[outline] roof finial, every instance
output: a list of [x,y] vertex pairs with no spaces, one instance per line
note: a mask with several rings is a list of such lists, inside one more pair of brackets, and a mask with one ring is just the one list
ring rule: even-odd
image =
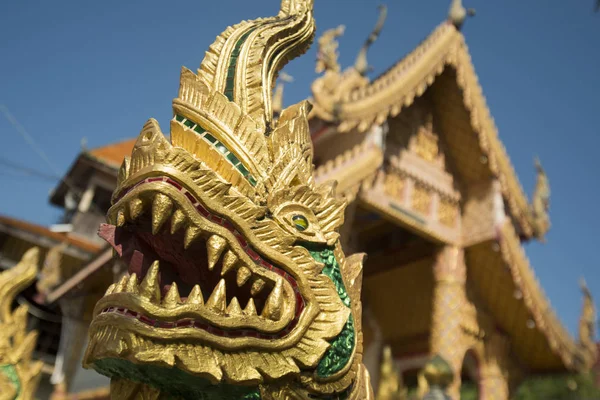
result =
[[544,237],[550,227],[549,211],[550,193],[550,187],[548,178],[537,156],[534,160],[535,166],[537,173],[537,179],[532,201],[532,212],[533,214],[535,235],[540,241],[544,242]]
[[360,50],[357,56],[354,67],[363,77],[369,72],[369,67],[367,59],[367,52],[369,48],[377,39],[383,27],[385,20],[387,16],[387,6],[383,5],[378,6],[379,13],[379,17],[377,22],[373,30],[370,34]]
[[283,109],[283,95],[284,83],[290,83],[294,81],[293,77],[282,71],[279,75],[280,82],[276,86],[272,101],[272,107],[273,113],[275,118],[278,118],[281,113]]
[[318,40],[318,47],[316,71],[317,73],[321,73],[327,71],[339,72],[341,68],[338,62],[338,55],[337,51],[338,47],[338,42],[336,39],[345,33],[345,25],[339,25],[338,27],[325,31],[322,36]]
[[580,286],[583,296],[583,305],[579,323],[579,344],[584,347],[595,349],[595,327],[597,320],[596,311],[591,293],[583,277],[580,280]]
[[452,0],[449,10],[448,17],[449,21],[459,30],[460,30],[467,16],[475,16],[475,9],[471,8],[467,9],[462,5],[462,0]]

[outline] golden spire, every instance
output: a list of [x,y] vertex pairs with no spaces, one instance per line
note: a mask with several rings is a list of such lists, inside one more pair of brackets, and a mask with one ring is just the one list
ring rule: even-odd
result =
[[579,323],[579,341],[581,345],[587,348],[595,348],[595,334],[596,314],[593,298],[584,278],[580,278],[580,286],[583,296],[583,303],[582,312]]
[[380,369],[380,374],[379,385],[377,393],[376,400],[404,400],[406,397],[406,390],[403,388],[402,377],[394,363],[391,348],[389,345],[384,348],[382,361]]
[[534,222],[535,235],[540,241],[544,242],[544,237],[550,227],[550,221],[548,212],[549,208],[550,190],[549,180],[538,158],[536,157],[534,162],[537,173],[537,179],[532,201],[532,211]]
[[364,76],[368,73],[370,68],[368,64],[367,55],[368,50],[371,45],[376,41],[384,25],[387,15],[387,8],[385,5],[381,5],[378,7],[379,13],[379,17],[377,22],[373,30],[363,45],[358,54],[355,62],[354,67],[360,75]]
[[451,3],[448,14],[448,19],[456,28],[460,30],[467,16],[475,16],[475,10],[471,8],[467,9],[462,5],[462,0],[452,0]]

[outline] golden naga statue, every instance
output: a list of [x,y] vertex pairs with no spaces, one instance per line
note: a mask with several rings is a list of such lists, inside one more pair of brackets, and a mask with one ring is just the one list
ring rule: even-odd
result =
[[42,362],[33,362],[31,358],[36,342],[37,332],[26,332],[28,307],[24,305],[19,306],[15,311],[11,311],[13,301],[18,294],[33,282],[36,277],[39,253],[38,248],[32,248],[25,253],[21,260],[15,267],[0,273],[0,400],[33,400],[41,374]]
[[535,235],[540,241],[544,241],[544,237],[550,227],[550,221],[548,212],[549,208],[550,190],[549,180],[538,158],[535,158],[535,165],[537,173],[537,180],[532,201],[531,212],[533,216]]
[[106,223],[99,232],[128,266],[129,274],[111,286],[95,308],[83,365],[110,377],[112,399],[373,399],[368,374],[362,363],[361,301],[362,255],[344,256],[337,231],[342,224],[346,203],[334,197],[334,183],[317,185],[313,179],[312,146],[307,122],[308,102],[287,107],[275,122],[273,117],[272,88],[277,73],[286,61],[303,53],[314,36],[313,0],[283,0],[278,16],[244,22],[226,29],[210,47],[197,73],[182,69],[179,95],[173,102],[174,116],[170,125],[171,141],[167,140],[153,118],[145,124],[130,157],[122,163]]

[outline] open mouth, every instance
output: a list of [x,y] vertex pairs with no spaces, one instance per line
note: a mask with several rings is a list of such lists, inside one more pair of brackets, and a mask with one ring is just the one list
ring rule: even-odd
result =
[[120,316],[141,325],[164,329],[196,328],[218,336],[235,337],[244,336],[267,339],[280,338],[290,333],[297,323],[305,304],[295,279],[285,271],[257,253],[232,224],[227,219],[209,212],[193,195],[170,177],[150,177],[125,190],[109,212],[109,224],[101,225],[100,236],[111,244],[121,259],[128,267],[128,274],[109,288],[104,298],[99,301],[95,311],[98,316]]

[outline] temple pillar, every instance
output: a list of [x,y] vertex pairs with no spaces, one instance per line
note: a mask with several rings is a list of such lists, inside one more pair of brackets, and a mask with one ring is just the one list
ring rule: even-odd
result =
[[479,387],[480,387],[481,398],[487,400],[508,400],[510,396],[510,392],[509,377],[511,373],[509,365],[509,345],[507,339],[503,336],[499,334],[494,334],[485,342],[484,349],[484,358],[480,367]]
[[461,247],[453,246],[446,246],[437,254],[433,269],[434,281],[432,323],[430,339],[430,354],[441,356],[448,364],[453,372],[453,379],[447,390],[447,394],[454,400],[459,400],[460,376],[463,358],[467,347],[464,343],[464,338],[461,327],[461,309],[466,301],[466,267],[464,259],[464,251]]
[[56,395],[63,391],[68,392],[70,386],[77,370],[80,366],[89,327],[89,321],[80,320],[84,312],[85,303],[83,298],[78,299],[66,299],[59,302],[63,316],[63,320],[58,352],[54,369],[50,381],[55,387],[57,392]]

